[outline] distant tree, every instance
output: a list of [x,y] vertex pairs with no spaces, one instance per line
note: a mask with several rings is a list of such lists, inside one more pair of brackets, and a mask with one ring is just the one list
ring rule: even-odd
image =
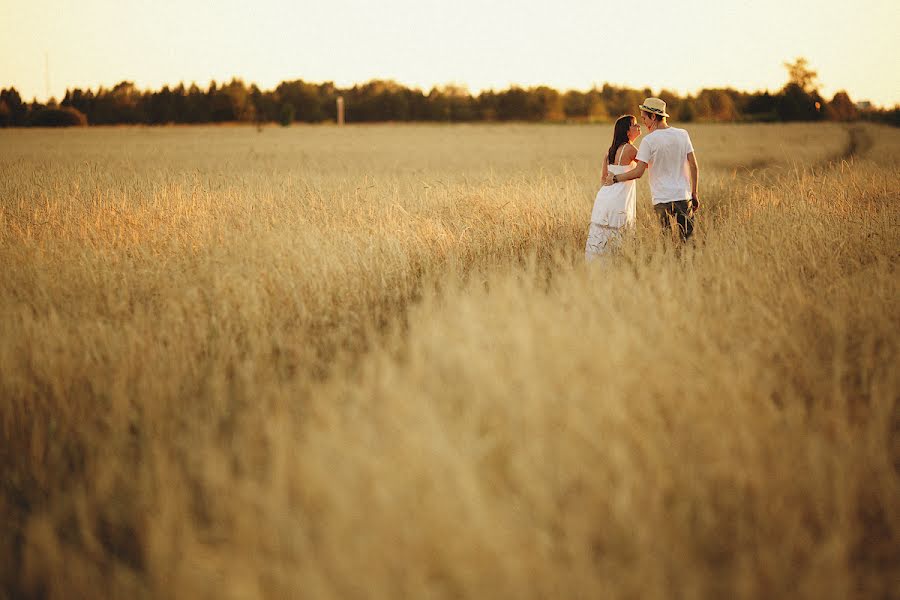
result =
[[858,112],[855,105],[851,100],[848,94],[844,91],[838,91],[827,106],[827,115],[829,119],[840,121],[851,121],[858,119]]
[[640,91],[627,88],[620,88],[605,84],[600,92],[609,115],[616,118],[624,114],[636,114],[639,110],[639,106],[645,98],[651,95],[648,90]]
[[141,104],[141,94],[132,81],[122,81],[115,86],[108,92],[110,113],[110,122],[117,123],[126,123],[131,124],[144,122],[144,116]]
[[563,96],[563,107],[566,117],[570,119],[587,120],[589,110],[588,105],[589,101],[588,94],[574,90],[569,90]]
[[184,123],[187,115],[187,94],[183,82],[180,82],[172,91],[172,101],[173,121],[177,123]]
[[798,83],[792,82],[787,84],[777,98],[776,103],[776,112],[781,121],[813,121],[822,119],[821,107],[823,102],[817,92],[807,93]]
[[235,105],[229,92],[229,85],[224,85],[220,88],[215,81],[212,81],[206,93],[206,103],[210,122],[216,123],[228,122],[237,120],[238,116]]
[[149,124],[162,124],[171,123],[176,120],[175,103],[175,96],[168,86],[164,86],[159,92],[149,94],[146,104],[145,113]]
[[295,115],[295,120],[312,123],[324,120],[325,116],[323,104],[323,100],[320,96],[320,86],[300,80],[282,82],[275,90],[275,96],[279,104],[290,104],[294,107]]
[[693,122],[696,117],[696,110],[694,104],[695,100],[692,96],[688,96],[679,102],[677,112],[677,120],[685,122]]
[[[334,86],[334,82],[328,81],[321,83],[317,86],[317,91],[322,118],[328,121],[337,122],[337,102],[338,96],[343,96],[344,92],[338,89]],[[415,102],[415,94],[410,94],[410,103]],[[424,98],[420,91],[417,96]],[[346,120],[346,104],[344,107],[345,118]],[[344,102],[348,101],[345,97]]]
[[535,120],[557,122],[564,120],[565,116],[562,97],[557,90],[546,86],[540,86],[529,90],[529,120]]
[[[351,98],[351,103],[355,103],[355,107],[347,110],[348,114],[352,114],[354,120],[373,121],[409,121],[410,111],[409,100],[404,87],[392,80],[373,80],[356,89],[355,98]],[[447,113],[446,118],[450,120],[449,103],[439,89],[435,88],[433,92],[444,99]]]
[[484,121],[490,122],[498,120],[499,116],[498,105],[499,101],[498,96],[493,90],[486,90],[481,92],[476,100],[478,114],[480,119]]
[[255,122],[259,125],[266,122],[276,121],[279,119],[278,106],[273,93],[267,93],[262,91],[254,84],[250,87],[249,97],[254,107]]
[[20,126],[25,125],[25,119],[27,112],[27,106],[22,100],[16,89],[12,88],[0,90],[0,104],[6,108],[2,110],[4,115],[0,115],[0,126]]
[[209,104],[207,100],[207,94],[202,91],[193,81],[189,89],[188,89],[185,101],[186,107],[185,122],[190,123],[205,123],[210,121]]
[[451,83],[443,86],[439,88],[439,93],[444,97],[446,109],[449,115],[449,120],[456,122],[468,122],[476,119],[478,114],[477,103],[465,86]]
[[566,119],[582,122],[595,122],[608,121],[609,117],[600,92],[596,87],[593,87],[585,92],[572,90],[561,95],[562,107],[563,112]]
[[91,109],[89,118],[91,123],[96,124],[111,124],[119,122],[119,116],[116,111],[114,100],[109,91],[100,85],[91,104]]
[[709,94],[703,94],[702,91],[695,99],[693,103],[696,119],[701,121],[713,119],[713,108],[711,104],[711,100]]
[[228,101],[231,118],[226,120],[235,120],[243,122],[252,122],[255,118],[255,107],[251,100],[250,91],[241,79],[233,78],[229,83],[221,88],[219,92]]
[[89,116],[91,109],[91,100],[93,99],[93,95],[90,91],[84,92],[79,88],[70,91],[67,88],[63,101],[61,102],[61,106],[66,107],[72,107]]
[[[406,101],[409,108],[410,119],[418,121],[427,119],[428,113],[428,100],[422,90],[418,89],[409,89],[404,92],[406,96]],[[477,119],[479,115],[475,100],[470,97],[469,99],[473,118]]]
[[803,57],[797,57],[793,63],[785,62],[783,64],[788,71],[788,85],[794,84],[805,92],[810,93],[818,88],[817,80],[818,76],[817,72],[810,69],[809,64],[807,59]]
[[599,89],[593,88],[587,92],[582,92],[573,90],[565,93],[562,97],[563,110],[566,118],[571,120],[593,122],[610,120]]
[[439,88],[435,86],[429,92],[426,97],[426,119],[433,121],[444,121],[448,122],[452,120],[451,104],[449,98],[441,92]]
[[702,89],[698,96],[698,100],[703,107],[705,113],[704,117],[710,120],[719,121],[733,121],[737,119],[739,115],[733,99],[727,90],[719,89]]
[[497,118],[502,121],[517,120],[536,120],[537,117],[529,112],[528,94],[527,91],[517,86],[512,86],[508,90],[502,91],[497,94]]
[[880,115],[878,119],[876,119],[895,127],[900,127],[900,106],[896,106],[893,108],[888,110],[880,111]]
[[290,125],[294,121],[295,115],[295,110],[293,105],[289,103],[283,103],[281,107],[279,115],[279,122],[281,126],[286,127]]
[[606,122],[610,120],[610,116],[605,103],[603,101],[599,91],[593,88],[588,94],[588,122]]
[[744,108],[745,117],[750,120],[763,122],[774,121],[778,119],[778,98],[765,91],[765,92],[749,95]]
[[788,121],[812,121],[822,119],[824,115],[824,101],[818,93],[817,73],[809,68],[809,62],[803,57],[799,57],[792,63],[783,63],[788,71],[788,81],[776,98],[775,110],[779,120]]

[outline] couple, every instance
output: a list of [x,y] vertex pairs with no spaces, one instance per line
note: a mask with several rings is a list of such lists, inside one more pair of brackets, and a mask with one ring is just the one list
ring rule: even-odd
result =
[[649,130],[638,150],[632,143],[641,135],[641,126],[633,115],[622,116],[615,123],[613,141],[604,159],[602,173],[603,185],[596,195],[585,252],[588,261],[607,252],[624,229],[633,226],[635,220],[636,182],[649,167],[649,181],[654,209],[664,230],[675,229],[683,242],[693,234],[693,215],[699,208],[698,190],[699,168],[689,134],[684,130],[669,126],[667,122],[666,103],[659,98],[647,98],[640,106],[641,123]]

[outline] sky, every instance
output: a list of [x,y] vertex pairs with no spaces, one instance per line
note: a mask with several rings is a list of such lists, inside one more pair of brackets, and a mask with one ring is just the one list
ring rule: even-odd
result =
[[66,89],[108,87],[127,79],[143,90],[194,82],[205,88],[212,79],[222,83],[237,77],[268,91],[284,80],[331,81],[342,87],[384,78],[427,91],[434,85],[462,84],[472,92],[516,86],[548,85],[559,90],[585,90],[604,83],[683,94],[714,87],[731,87],[743,91],[780,90],[787,78],[783,63],[803,55],[818,74],[821,94],[829,100],[837,90],[846,90],[854,101],[868,100],[885,108],[900,104],[900,0],[756,0],[626,3],[601,0],[369,0],[215,0],[0,0],[0,88],[15,87],[25,100],[63,97]]

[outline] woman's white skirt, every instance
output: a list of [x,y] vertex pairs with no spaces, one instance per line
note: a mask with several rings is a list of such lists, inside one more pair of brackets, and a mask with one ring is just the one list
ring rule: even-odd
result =
[[624,227],[616,227],[591,223],[589,229],[585,252],[585,259],[589,261],[612,250],[621,238]]
[[[634,180],[607,186],[602,186],[596,196],[592,212],[591,221],[586,244],[585,253],[586,260],[589,261],[612,250],[621,238],[623,231],[634,225],[636,213],[636,185]],[[612,165],[608,167],[610,173],[619,174],[629,171],[630,167]]]

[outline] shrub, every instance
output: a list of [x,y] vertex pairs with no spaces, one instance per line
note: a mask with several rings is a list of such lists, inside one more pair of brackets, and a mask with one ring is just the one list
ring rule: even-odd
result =
[[34,112],[30,117],[30,122],[31,126],[48,127],[84,126],[88,125],[88,119],[83,113],[72,107],[61,107],[59,108],[41,108]]

